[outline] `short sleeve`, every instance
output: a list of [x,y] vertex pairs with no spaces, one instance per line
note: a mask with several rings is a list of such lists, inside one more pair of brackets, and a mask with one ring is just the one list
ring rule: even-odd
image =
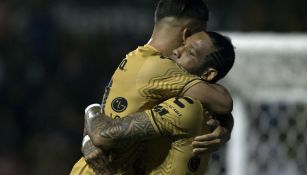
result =
[[153,109],[145,111],[149,117],[152,124],[157,132],[162,135],[174,139],[190,137],[199,133],[201,133],[202,129],[204,116],[202,104],[197,100],[193,99],[189,97],[181,97],[177,98],[171,98],[156,106]]

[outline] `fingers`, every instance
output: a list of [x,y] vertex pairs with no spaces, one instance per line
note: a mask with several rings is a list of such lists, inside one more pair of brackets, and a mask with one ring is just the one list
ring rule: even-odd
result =
[[215,139],[218,137],[216,133],[209,133],[209,134],[198,136],[193,139],[196,141],[207,141]]
[[100,157],[103,157],[99,155],[103,154],[101,153],[103,152],[99,149],[97,149],[88,154],[84,156],[84,159],[87,161]]
[[195,137],[194,140],[197,141],[208,141],[216,139],[225,139],[228,134],[227,131],[228,130],[224,128],[219,125],[214,131],[208,134],[203,135]]
[[[109,160],[104,157],[106,157],[103,153],[102,149],[99,148],[94,146],[88,136],[84,138],[82,146],[81,151],[86,162],[95,161],[97,159],[103,159],[101,160],[106,161]],[[86,139],[87,138],[89,139]]]
[[192,141],[193,150],[193,154],[198,155],[216,151],[221,146],[227,141],[227,138],[229,138],[229,135],[226,128],[223,128],[220,124],[218,120],[210,119],[211,120],[207,121],[207,125],[213,128],[214,128],[213,132],[203,135],[195,137],[193,143]]
[[95,156],[94,158],[86,160],[86,161],[89,165],[89,166],[95,170],[95,172],[101,170],[105,171],[106,169],[110,164],[107,158],[105,158],[107,157],[102,155],[100,156]]
[[194,148],[193,151],[194,156],[195,155],[199,155],[206,154],[217,151],[217,148]]
[[211,119],[209,120],[205,123],[211,127],[216,127],[220,125],[219,121],[214,119]]
[[207,153],[209,153],[209,149],[207,148],[196,148],[194,149],[193,150],[193,154],[195,155],[199,155]]
[[206,141],[201,142],[197,141],[193,141],[192,143],[192,146],[195,148],[202,148],[207,147],[205,148],[212,147],[218,147],[223,144],[223,141],[220,139],[214,139],[216,140]]
[[100,170],[100,167],[105,166],[107,166],[106,162],[102,159],[98,158],[94,158],[96,159],[88,160],[87,162],[90,166],[92,168],[95,170]]

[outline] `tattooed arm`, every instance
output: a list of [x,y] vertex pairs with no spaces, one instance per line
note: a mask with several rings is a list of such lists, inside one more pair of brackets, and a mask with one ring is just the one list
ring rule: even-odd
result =
[[135,113],[119,119],[114,119],[104,116],[101,112],[101,108],[99,104],[90,105],[85,111],[85,124],[90,138],[95,146],[101,147],[103,150],[108,151],[114,148],[123,147],[129,144],[137,141],[146,140],[158,136],[167,137],[171,139],[178,139],[191,137],[202,130],[199,129],[204,117],[202,104],[199,101],[186,97],[181,98],[172,98],[165,101],[154,107],[150,110],[146,110],[143,112]]
[[138,140],[144,140],[158,135],[150,121],[145,112],[135,113],[119,119],[114,119],[104,116],[101,112],[100,105],[91,105],[86,109],[85,116],[85,121],[87,130],[90,138],[95,146],[99,146],[106,150],[110,150],[111,148],[122,147],[126,145],[131,142],[134,142]]
[[85,162],[86,161],[90,168],[92,168],[96,175],[110,175],[115,174],[114,171],[113,167],[112,167],[110,158],[109,154],[107,154],[101,149],[93,145],[93,144],[88,135],[86,135],[83,140],[82,147],[82,149],[81,150],[84,157]]

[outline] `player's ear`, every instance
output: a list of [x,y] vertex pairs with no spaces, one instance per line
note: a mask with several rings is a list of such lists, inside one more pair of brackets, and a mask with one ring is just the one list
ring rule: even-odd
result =
[[185,42],[188,37],[191,36],[191,32],[190,31],[186,26],[183,31],[183,33],[182,38],[184,42]]
[[201,78],[209,82],[213,80],[218,74],[218,71],[214,68],[209,68],[205,71],[204,72],[201,76]]

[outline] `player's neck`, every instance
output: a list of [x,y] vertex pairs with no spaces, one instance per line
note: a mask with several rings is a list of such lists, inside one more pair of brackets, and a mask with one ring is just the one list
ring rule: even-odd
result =
[[160,51],[163,56],[169,56],[172,54],[173,50],[179,47],[182,43],[183,42],[182,37],[182,32],[183,34],[182,28],[178,27],[172,27],[166,26],[164,27],[155,27],[151,38],[148,43],[150,45]]

